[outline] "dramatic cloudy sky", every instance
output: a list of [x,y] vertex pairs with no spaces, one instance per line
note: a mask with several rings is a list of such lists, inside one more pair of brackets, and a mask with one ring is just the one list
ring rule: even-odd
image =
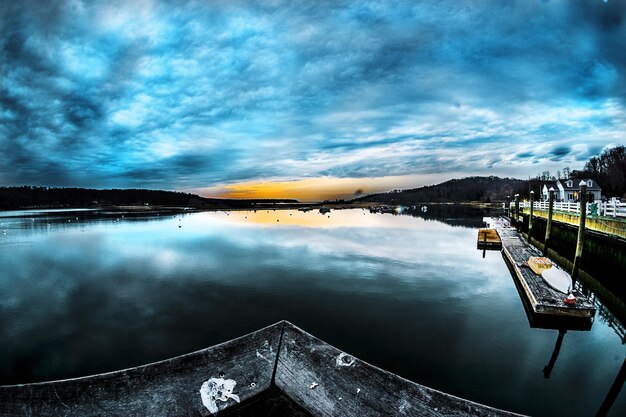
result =
[[626,142],[626,0],[598,0],[280,1],[69,1],[3,1],[0,6],[0,185],[32,184],[57,186],[132,187],[189,190],[215,195],[278,195],[284,191],[300,196],[325,188],[338,194],[422,185],[462,175],[493,175],[527,177],[542,171],[581,167],[584,161],[607,146]]

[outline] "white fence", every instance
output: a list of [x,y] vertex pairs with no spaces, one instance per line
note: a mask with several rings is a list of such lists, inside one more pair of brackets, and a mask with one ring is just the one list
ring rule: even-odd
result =
[[[612,200],[605,202],[601,202],[587,203],[587,213],[591,214],[593,209],[592,205],[596,205],[596,214],[609,217],[626,217],[626,203],[622,203],[616,200]],[[556,211],[569,212],[578,214],[580,205],[579,203],[567,202],[553,202],[553,209]],[[533,202],[533,208],[547,211],[549,203],[543,201]],[[519,203],[521,208],[530,208],[530,202],[525,201]],[[511,208],[515,208],[515,203],[511,202]]]

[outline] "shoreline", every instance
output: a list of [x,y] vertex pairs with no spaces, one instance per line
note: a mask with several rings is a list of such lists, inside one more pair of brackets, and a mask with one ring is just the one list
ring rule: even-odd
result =
[[398,206],[402,207],[419,206],[464,206],[480,208],[497,208],[501,207],[502,202],[495,202],[489,203],[476,201],[462,202],[417,202],[410,204],[401,204],[391,205],[380,202],[326,202],[298,203],[252,203],[256,205],[236,206],[224,206],[220,205],[202,206],[145,205],[117,205],[81,206],[33,206],[5,209],[0,210],[0,213],[22,211],[101,211],[105,210],[119,212],[190,212],[213,211],[248,211],[260,209],[267,210],[286,210],[304,208],[318,209],[322,207],[326,207],[334,210],[347,209],[357,209],[384,206]]

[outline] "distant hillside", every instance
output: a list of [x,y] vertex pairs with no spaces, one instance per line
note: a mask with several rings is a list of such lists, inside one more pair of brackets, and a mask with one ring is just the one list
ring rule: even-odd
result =
[[518,192],[521,196],[528,193],[528,185],[527,181],[511,178],[501,178],[492,176],[482,177],[477,176],[451,180],[435,185],[422,187],[414,189],[403,190],[365,196],[354,201],[387,203],[388,204],[408,204],[428,202],[466,202],[473,201],[488,202],[505,201],[507,196],[512,196]]
[[23,186],[21,187],[0,187],[0,209],[37,208],[113,206],[134,205],[147,205],[204,208],[244,208],[254,206],[258,204],[297,203],[297,200],[275,200],[271,199],[259,200],[237,200],[206,198],[194,194],[168,191],[137,189],[109,189],[105,190],[78,188],[56,188]]

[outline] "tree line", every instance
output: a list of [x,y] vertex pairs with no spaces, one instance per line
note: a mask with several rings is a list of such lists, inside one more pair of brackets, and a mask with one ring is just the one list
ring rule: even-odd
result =
[[356,199],[356,201],[364,201],[379,202],[389,204],[410,204],[422,202],[464,202],[471,201],[490,202],[503,201],[517,194],[524,196],[528,195],[529,190],[527,181],[513,178],[502,178],[494,176],[475,176],[459,179],[454,179],[435,185],[406,190],[397,190],[392,192],[370,195]]
[[529,198],[531,190],[535,191],[535,199],[540,199],[541,188],[545,182],[560,179],[591,179],[597,182],[602,188],[602,195],[606,197],[619,197],[626,198],[626,147],[621,144],[612,148],[607,149],[597,156],[591,157],[582,170],[571,170],[568,166],[558,171],[556,176],[551,175],[549,171],[545,171],[534,177],[530,177],[526,180],[511,178],[502,178],[493,176],[483,177],[476,176],[450,180],[439,184],[406,190],[395,190],[391,192],[369,195],[354,200],[408,205],[423,202],[467,202],[471,201],[488,202],[500,202],[519,194],[522,199]]
[[206,198],[190,193],[157,190],[135,189],[103,189],[38,187],[32,186],[21,186],[19,187],[0,187],[0,209],[37,208],[88,207],[117,206],[141,206],[145,205],[204,208],[238,208],[253,207],[257,204],[296,203],[296,200],[274,200],[270,199],[252,200],[238,200]]
[[574,170],[571,174],[571,178],[588,178],[597,182],[602,188],[602,195],[608,197],[617,197],[626,198],[626,148],[623,144],[604,150],[600,155],[590,158],[582,170]]
[[531,184],[531,187],[538,184],[542,184],[547,181],[555,181],[559,179],[591,179],[598,183],[602,189],[602,196],[626,198],[626,147],[623,145],[619,145],[605,150],[597,156],[591,157],[586,163],[583,169],[577,170],[572,170],[568,167],[563,168],[562,172],[559,170],[556,175],[551,175],[550,171],[544,171],[528,180]]

